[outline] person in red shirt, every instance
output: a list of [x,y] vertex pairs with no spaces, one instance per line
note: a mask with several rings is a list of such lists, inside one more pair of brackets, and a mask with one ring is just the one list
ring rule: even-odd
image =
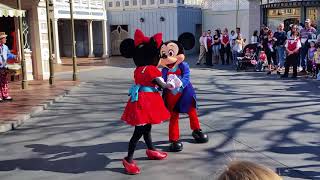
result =
[[280,77],[285,78],[287,78],[289,73],[289,70],[290,66],[293,66],[293,74],[292,78],[297,78],[297,71],[299,60],[300,55],[299,53],[302,46],[301,43],[299,36],[299,32],[295,31],[294,31],[290,39],[288,39],[285,45],[287,53],[287,56],[285,64],[285,73]]
[[[229,29],[225,28],[222,34],[221,39],[221,59],[223,66],[225,63],[225,61],[228,66],[229,65],[231,52],[230,39],[228,32],[228,30]],[[225,60],[225,56],[224,56],[226,53],[226,60]]]
[[208,30],[207,33],[206,41],[207,45],[207,48],[208,50],[206,54],[206,65],[209,66],[213,66],[212,61],[212,52],[213,40],[213,36],[211,34],[211,30]]

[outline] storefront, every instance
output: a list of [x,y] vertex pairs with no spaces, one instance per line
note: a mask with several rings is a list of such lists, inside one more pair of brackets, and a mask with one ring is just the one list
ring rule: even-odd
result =
[[261,22],[275,30],[277,26],[281,22],[285,24],[285,27],[287,31],[290,24],[296,24],[303,23],[307,19],[311,19],[313,26],[320,26],[320,0],[305,0],[301,1],[287,0],[262,0],[261,11]]

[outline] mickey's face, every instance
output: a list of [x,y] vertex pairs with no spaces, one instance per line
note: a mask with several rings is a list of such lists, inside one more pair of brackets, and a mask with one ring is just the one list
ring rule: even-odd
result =
[[161,46],[160,53],[161,58],[160,60],[160,64],[164,67],[168,67],[166,68],[172,69],[174,68],[182,62],[184,61],[185,57],[183,47],[179,42],[175,41],[168,41]]

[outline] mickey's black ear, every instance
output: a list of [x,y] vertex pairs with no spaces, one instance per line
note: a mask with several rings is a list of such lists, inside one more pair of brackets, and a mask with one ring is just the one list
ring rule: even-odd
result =
[[120,45],[120,52],[123,57],[127,58],[131,58],[133,57],[135,48],[134,41],[133,39],[126,39],[122,41]]
[[184,32],[186,33],[181,34],[178,39],[179,43],[181,43],[185,50],[191,50],[195,45],[195,38],[193,34],[188,32]]

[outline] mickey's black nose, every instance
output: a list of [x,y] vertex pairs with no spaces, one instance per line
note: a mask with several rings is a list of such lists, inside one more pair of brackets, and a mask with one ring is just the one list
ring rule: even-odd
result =
[[164,59],[168,58],[167,57],[167,55],[166,54],[162,54],[161,58]]

